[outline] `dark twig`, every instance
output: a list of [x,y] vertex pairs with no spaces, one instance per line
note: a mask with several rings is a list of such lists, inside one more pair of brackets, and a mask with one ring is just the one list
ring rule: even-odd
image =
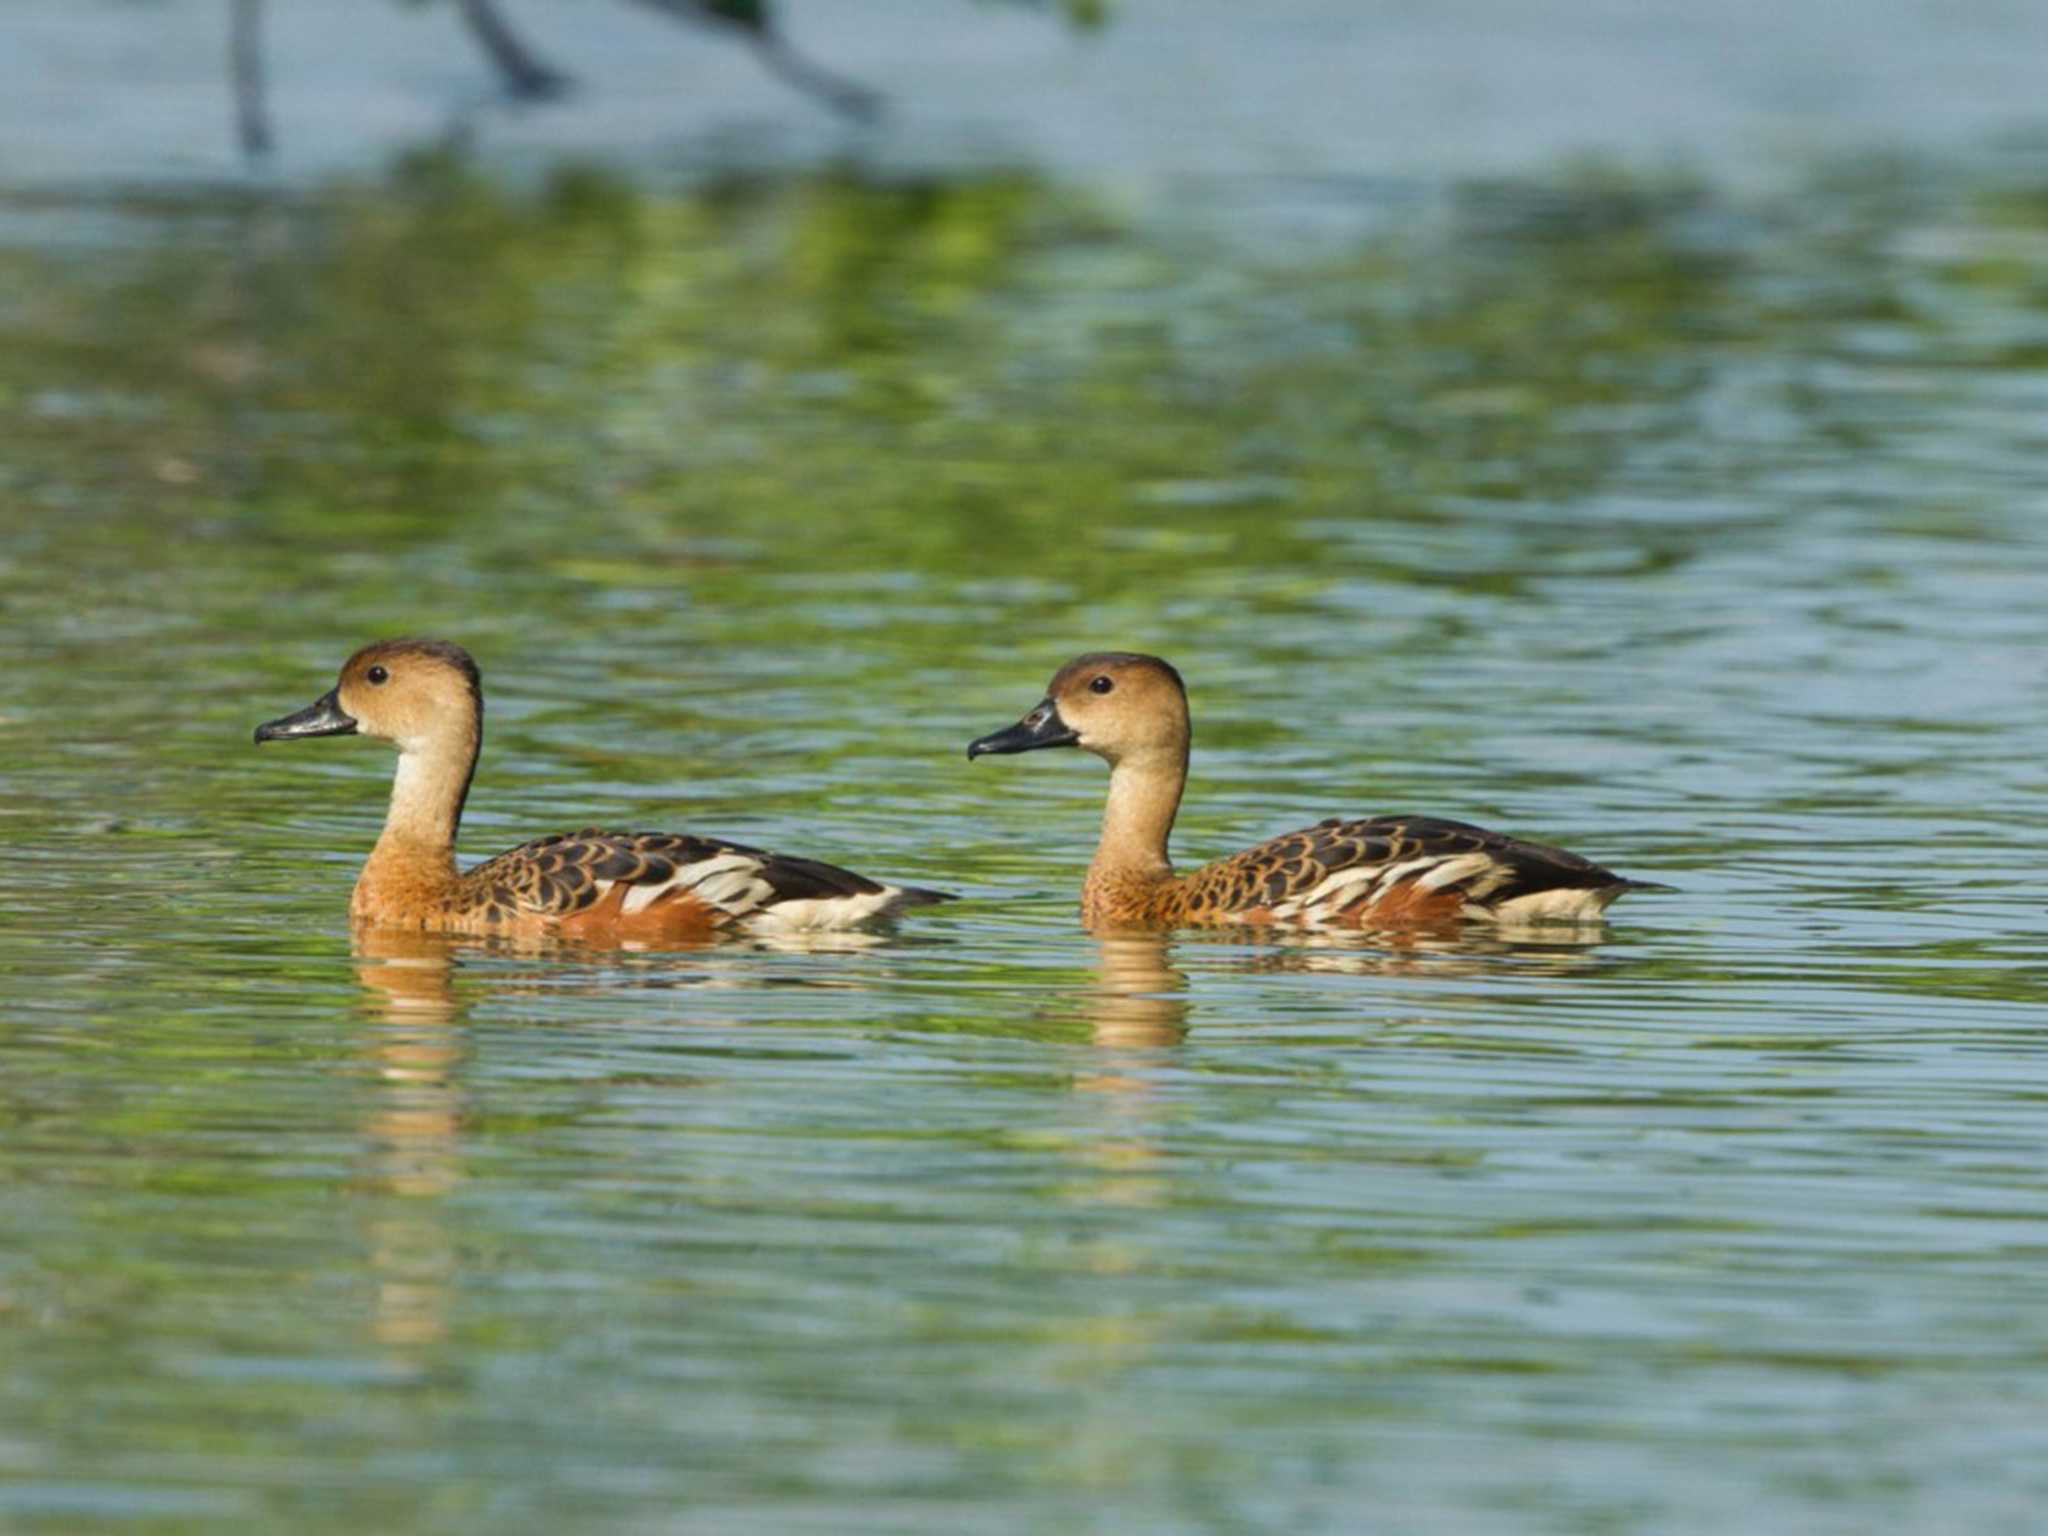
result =
[[[869,120],[880,114],[884,99],[874,91],[827,70],[794,49],[769,18],[768,0],[637,0],[641,5],[678,22],[717,30],[750,46],[765,69],[851,119]],[[230,0],[229,45],[237,134],[243,154],[252,159],[267,155],[273,148],[262,50],[263,0]],[[561,96],[570,85],[569,77],[546,64],[515,32],[492,0],[458,0],[461,16],[515,97],[536,101]]]
[[262,55],[262,0],[231,0],[229,35],[230,66],[238,143],[246,159],[266,157],[274,145],[268,117]]
[[543,100],[559,97],[569,88],[570,79],[547,65],[523,42],[489,0],[460,0],[461,16],[501,74],[510,93],[523,100]]
[[684,24],[713,28],[737,37],[751,47],[764,67],[786,82],[813,95],[843,115],[859,120],[873,120],[883,109],[883,97],[868,88],[830,72],[796,51],[768,18],[765,4],[719,4],[717,0],[638,0],[643,6]]
[[792,49],[779,31],[763,31],[746,34],[763,66],[789,83],[816,96],[844,116],[861,121],[872,121],[881,115],[884,103],[879,93],[826,70]]

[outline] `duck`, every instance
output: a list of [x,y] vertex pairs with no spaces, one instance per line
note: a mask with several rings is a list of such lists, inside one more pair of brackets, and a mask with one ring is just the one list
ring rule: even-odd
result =
[[906,909],[951,900],[947,893],[879,881],[825,862],[775,853],[713,836],[586,829],[538,838],[463,871],[456,865],[455,840],[481,749],[484,702],[480,669],[468,650],[447,640],[406,638],[374,641],[348,657],[334,686],[308,706],[256,727],[256,743],[356,734],[392,742],[399,754],[387,819],[353,889],[349,912],[355,925],[467,934],[555,935],[585,939],[696,938],[731,932],[783,934],[851,929],[892,919]]
[[1015,724],[970,742],[968,759],[1074,746],[1104,759],[1112,770],[1101,837],[1082,890],[1081,919],[1094,930],[1274,924],[1319,928],[1404,929],[1484,921],[1505,924],[1598,922],[1610,903],[1627,890],[1663,888],[1623,877],[1579,855],[1455,820],[1426,816],[1335,817],[1277,837],[1182,875],[1174,872],[1168,845],[1188,774],[1192,720],[1181,673],[1158,655],[1104,650],[1077,656],[1054,673],[1045,697]]

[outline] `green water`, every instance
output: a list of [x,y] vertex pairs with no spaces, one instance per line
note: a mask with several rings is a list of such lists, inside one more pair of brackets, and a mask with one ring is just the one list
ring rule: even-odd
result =
[[[2033,1531],[2048,1490],[2042,847],[2048,180],[1992,160],[1833,167],[1779,198],[1642,172],[1461,184],[1368,235],[1292,249],[1126,219],[1106,200],[1017,171],[916,178],[821,170],[671,184],[598,170],[516,178],[426,156],[384,174],[277,195],[15,197],[0,265],[1,813],[0,1041],[0,1527],[35,1532]],[[965,894],[880,942],[612,954],[350,940],[346,893],[380,818],[390,759],[367,741],[251,747],[250,726],[310,700],[361,640],[401,632],[461,639],[485,667],[490,722],[465,851],[588,823],[714,831]],[[1188,862],[1335,812],[1432,810],[1559,842],[1677,892],[1628,900],[1598,944],[1410,946],[1220,934],[1098,941],[1072,919],[1103,780],[1078,754],[966,764],[966,740],[1016,718],[1067,654],[1108,645],[1167,653],[1193,684],[1198,760],[1178,845]]]

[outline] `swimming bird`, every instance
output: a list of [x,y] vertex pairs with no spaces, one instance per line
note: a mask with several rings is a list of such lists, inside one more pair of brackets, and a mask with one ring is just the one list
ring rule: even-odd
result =
[[335,686],[306,708],[256,727],[255,742],[357,734],[394,742],[399,754],[388,818],[354,888],[350,910],[356,924],[463,933],[544,933],[609,938],[692,937],[730,931],[769,933],[842,929],[892,917],[905,908],[950,899],[943,893],[879,882],[839,867],[701,835],[580,830],[527,842],[464,872],[456,866],[454,842],[482,743],[483,698],[479,668],[466,650],[445,640],[399,639],[371,643],[349,657]]
[[1177,670],[1158,656],[1100,651],[1076,657],[1054,675],[1045,698],[1014,725],[971,742],[968,758],[1074,745],[1107,760],[1112,770],[1101,839],[1083,886],[1082,918],[1091,927],[1159,927],[1275,923],[1328,927],[1395,928],[1471,920],[1591,922],[1624,890],[1647,888],[1572,853],[1451,820],[1413,815],[1329,820],[1270,840],[1181,876],[1174,873],[1167,846],[1186,780],[1192,732],[1185,687]]

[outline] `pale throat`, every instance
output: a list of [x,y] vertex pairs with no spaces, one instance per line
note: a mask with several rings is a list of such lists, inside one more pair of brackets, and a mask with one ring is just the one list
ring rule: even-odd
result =
[[446,857],[451,862],[457,825],[475,757],[475,739],[423,737],[401,741],[386,824],[379,840],[380,848],[402,844]]
[[1157,878],[1170,878],[1173,873],[1167,844],[1185,783],[1187,758],[1184,752],[1125,757],[1113,764],[1100,841],[1093,865],[1095,871],[1136,874]]

